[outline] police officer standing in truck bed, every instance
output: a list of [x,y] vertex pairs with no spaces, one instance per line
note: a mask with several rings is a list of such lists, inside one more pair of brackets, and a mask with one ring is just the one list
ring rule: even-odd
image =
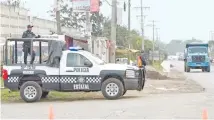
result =
[[[24,59],[24,63],[26,66],[27,62],[27,57],[29,53],[31,56],[31,49],[32,49],[34,48],[31,48],[31,43],[30,39],[28,40],[30,41],[24,41],[23,45]],[[22,38],[31,38],[35,38],[36,36],[32,31],[32,27],[34,26],[28,25],[27,28],[28,29],[24,32],[23,33]],[[34,50],[32,51],[32,55],[31,59],[30,64],[34,64],[33,63],[35,59],[35,51]]]

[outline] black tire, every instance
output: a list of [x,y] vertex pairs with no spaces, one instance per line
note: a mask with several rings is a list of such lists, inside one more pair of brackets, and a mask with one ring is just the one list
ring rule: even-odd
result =
[[190,72],[190,69],[187,65],[186,70],[188,72]]
[[[114,78],[109,78],[105,80],[102,84],[101,89],[103,96],[107,99],[112,100],[117,99],[123,95],[125,90],[124,89],[123,83],[118,79]],[[117,93],[115,93],[117,94],[113,96],[109,95],[110,94],[106,92],[107,90],[106,91],[107,85],[111,84],[109,83],[113,83],[116,84],[118,88],[119,88]]]
[[127,91],[128,90],[124,90],[123,95],[125,95]]
[[184,64],[184,72],[187,72],[186,65],[186,61]]
[[49,92],[50,91],[43,91],[42,94],[41,98],[46,98],[48,96]]
[[210,72],[210,66],[206,68],[206,72]]
[[205,68],[202,68],[202,72],[205,72]]
[[[33,81],[28,81],[24,83],[23,83],[20,89],[20,95],[22,99],[26,102],[35,102],[39,100],[40,100],[40,99],[42,95],[42,90],[41,86],[37,83]],[[25,88],[26,90],[29,86],[29,89],[32,88],[31,90],[33,90],[34,91],[36,95],[32,98],[28,98],[27,95],[24,94]]]

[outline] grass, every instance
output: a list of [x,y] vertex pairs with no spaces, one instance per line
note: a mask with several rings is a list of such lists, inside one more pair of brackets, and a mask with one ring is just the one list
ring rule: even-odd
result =
[[[102,99],[104,99],[102,95],[100,94],[102,93],[96,92],[87,92],[89,93],[85,92],[63,92],[51,91],[48,96],[47,98],[41,99],[41,101],[68,101],[85,100]],[[13,92],[11,91],[10,93],[9,89],[2,89],[1,92],[1,102],[7,103],[10,102],[23,102],[23,100],[21,99],[19,91],[14,91]]]
[[156,70],[160,71],[164,70],[163,69],[161,65],[162,61],[154,61],[153,65],[152,65]]
[[0,78],[0,82],[1,80],[0,85],[2,87],[4,87],[4,84],[3,79]]
[[[43,101],[67,101],[84,100],[101,99],[103,99],[103,97],[100,92],[87,92],[89,93],[85,92],[63,92],[51,91],[48,96],[47,98],[43,99],[40,100]],[[20,92],[18,91],[10,91],[9,89],[5,88],[3,89],[1,89],[1,102],[19,102],[23,101],[20,96]],[[3,83],[4,84],[2,79],[0,79],[1,80],[0,85],[1,83],[1,87],[3,87]]]

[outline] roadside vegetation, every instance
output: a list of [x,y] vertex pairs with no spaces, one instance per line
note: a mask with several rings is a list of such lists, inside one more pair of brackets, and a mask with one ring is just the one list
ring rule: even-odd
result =
[[[89,93],[85,92],[61,92],[54,91],[50,92],[48,96],[46,97],[48,98],[44,98],[40,100],[43,101],[67,101],[84,100],[101,99],[104,99],[101,93],[99,92],[87,92]],[[1,102],[5,103],[10,102],[25,102],[21,99],[19,91],[10,91],[10,90],[6,88],[2,88],[1,91]],[[0,79],[1,83],[1,87],[3,87],[3,81],[4,80]]]
[[163,69],[161,65],[162,61],[153,61],[155,62],[151,65],[158,71],[162,71]]

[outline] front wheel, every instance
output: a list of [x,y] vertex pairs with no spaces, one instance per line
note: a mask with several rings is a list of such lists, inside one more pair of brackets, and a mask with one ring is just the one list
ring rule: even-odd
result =
[[40,99],[42,95],[42,91],[41,86],[37,83],[33,81],[28,81],[23,84],[22,85],[20,89],[20,95],[22,99],[26,102],[35,102],[39,100],[40,100]]
[[125,90],[124,89],[123,83],[118,79],[114,78],[109,78],[103,82],[101,88],[102,93],[105,98],[111,100],[117,99],[123,95]]
[[210,72],[210,66],[206,68],[206,72]]
[[127,91],[128,90],[124,90],[123,95],[125,95]]
[[189,72],[190,72],[190,67],[186,66],[186,71]]
[[202,72],[205,72],[205,70],[206,69],[202,68]]
[[184,64],[184,72],[187,72],[186,65],[186,61]]

